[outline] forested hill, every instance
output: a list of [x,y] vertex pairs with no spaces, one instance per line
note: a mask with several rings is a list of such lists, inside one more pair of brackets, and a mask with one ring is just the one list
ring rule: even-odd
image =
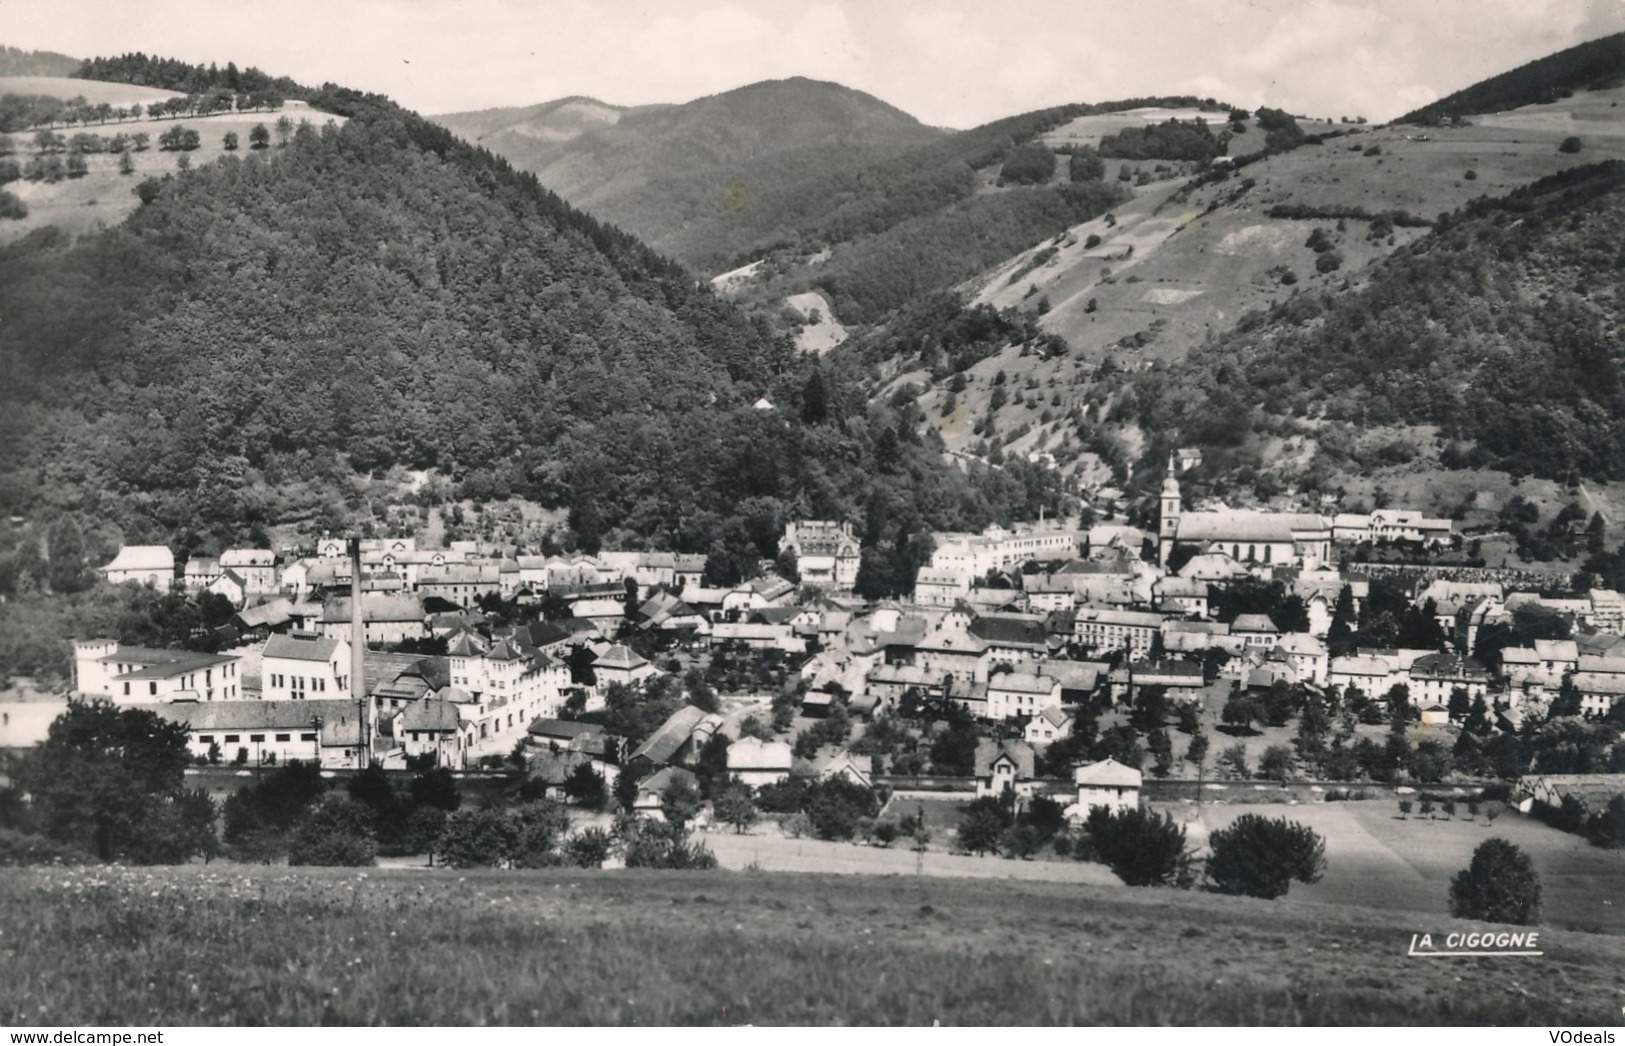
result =
[[619,107],[577,97],[521,109],[449,114],[434,118],[454,131],[504,156],[576,205],[635,233],[660,249],[700,269],[712,268],[740,246],[735,240],[717,241],[716,228],[732,225],[731,216],[785,185],[877,162],[906,149],[942,138],[945,133],[870,95],[836,84],[799,77],[758,83],[680,104]]
[[[0,250],[0,441],[9,455],[0,482],[0,514],[118,522],[126,539],[213,548],[282,522],[337,530],[369,514],[360,479],[395,465],[438,469],[463,495],[490,498],[516,492],[570,511],[575,543],[590,549],[602,541],[752,557],[772,547],[789,512],[860,520],[882,563],[923,525],[968,526],[1035,512],[1053,492],[1025,469],[952,473],[918,437],[908,405],[867,407],[850,376],[824,373],[643,244],[572,209],[528,176],[379,97],[327,88],[307,92],[310,107],[350,117],[344,127],[301,125],[286,146],[233,156],[137,187],[145,203],[124,224],[73,242],[47,228]],[[777,408],[752,408],[765,395]]]
[[57,77],[69,75],[81,66],[79,60],[58,53],[46,51],[31,51],[8,46],[0,45],[0,77]]
[[1300,294],[1268,311],[1245,317],[1235,333],[1192,354],[1182,365],[1119,378],[1110,392],[1112,418],[1213,451],[1204,471],[1232,470],[1235,479],[1269,463],[1262,450],[1281,437],[1301,436],[1319,448],[1319,465],[1287,480],[1312,489],[1315,475],[1350,466],[1348,454],[1361,437],[1388,425],[1437,425],[1445,468],[1487,466],[1520,475],[1614,480],[1625,477],[1625,337],[1625,162],[1613,160],[1570,169],[1497,199],[1483,198],[1440,220],[1432,232],[1374,266],[1365,286],[1338,295]]
[[1502,111],[1533,104],[1548,103],[1580,91],[1618,86],[1625,82],[1625,33],[1618,33],[1572,47],[1487,79],[1400,117],[1397,123],[1430,124],[1455,117]]

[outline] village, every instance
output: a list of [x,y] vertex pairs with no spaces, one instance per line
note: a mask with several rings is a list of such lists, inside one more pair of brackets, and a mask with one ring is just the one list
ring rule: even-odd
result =
[[[1493,741],[1558,712],[1593,721],[1611,716],[1625,692],[1625,596],[1604,589],[1556,597],[1490,580],[1481,569],[1436,567],[1394,576],[1348,557],[1359,546],[1437,550],[1461,543],[1451,521],[1397,509],[1338,515],[1185,508],[1178,474],[1195,464],[1169,460],[1155,534],[1115,521],[1081,528],[1064,519],[940,535],[907,603],[854,597],[862,550],[850,522],[792,520],[760,576],[732,588],[705,588],[705,557],[648,551],[544,556],[477,540],[424,549],[412,538],[324,539],[300,557],[247,548],[179,563],[165,546],[127,546],[100,571],[108,582],[222,595],[236,610],[214,653],[127,647],[104,637],[76,637],[74,693],[59,700],[0,704],[0,747],[38,745],[71,697],[143,706],[185,726],[197,766],[252,770],[306,761],[331,772],[364,769],[523,773],[548,797],[570,797],[570,779],[593,774],[631,810],[659,819],[671,787],[715,792],[694,773],[708,760],[713,774],[755,790],[835,777],[893,799],[903,811],[975,797],[1002,797],[1017,811],[1041,796],[1077,823],[1095,806],[1128,810],[1182,782],[1271,781],[1302,784],[1484,781],[1509,775]],[[1399,594],[1404,621],[1391,645],[1358,645],[1369,604]],[[652,695],[686,697],[662,720],[628,732],[624,713]],[[1524,799],[1561,803],[1563,774],[1531,775],[1514,766]],[[1407,741],[1401,756],[1379,744],[1396,733]]]

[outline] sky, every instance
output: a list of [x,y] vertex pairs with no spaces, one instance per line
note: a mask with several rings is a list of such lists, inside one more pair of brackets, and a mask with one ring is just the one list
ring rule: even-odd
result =
[[233,61],[314,85],[326,81],[384,94],[424,114],[533,104],[575,94],[623,105],[684,101],[766,79],[805,76],[864,90],[932,125],[960,128],[1054,104],[1103,101],[1154,94],[1193,94],[1251,108],[1266,104],[1308,116],[1360,116],[1383,122],[1478,80],[1572,45],[1625,29],[1624,0],[798,0],[0,0],[0,44],[84,57],[138,51],[201,63]]

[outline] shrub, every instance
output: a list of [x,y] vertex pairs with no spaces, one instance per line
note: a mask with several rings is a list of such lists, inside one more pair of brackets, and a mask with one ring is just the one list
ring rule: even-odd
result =
[[1578,153],[1582,148],[1583,144],[1581,140],[1578,136],[1570,136],[1563,139],[1559,146],[1559,151],[1568,154]]
[[1212,854],[1207,866],[1207,877],[1219,892],[1271,899],[1286,895],[1293,880],[1308,884],[1318,881],[1325,869],[1325,841],[1311,829],[1282,818],[1270,820],[1256,814],[1244,814],[1229,827],[1213,833],[1210,839]]
[[1184,827],[1175,822],[1171,815],[1135,809],[1113,811],[1103,807],[1095,807],[1090,810],[1086,824],[1092,853],[1128,886],[1174,886],[1188,889],[1194,881]]
[[798,839],[812,834],[813,828],[810,820],[805,813],[797,812],[781,820],[781,828],[785,834]]
[[1399,807],[1402,818],[1407,816],[1413,811],[1413,802],[1408,799],[1403,799],[1399,801]]
[[1452,881],[1449,898],[1451,915],[1460,918],[1527,925],[1537,921],[1541,900],[1541,887],[1530,858],[1518,847],[1497,836],[1485,841],[1475,851],[1469,867],[1456,875]]
[[997,798],[981,797],[968,803],[961,815],[957,828],[958,843],[961,849],[981,854],[997,851],[1012,820],[1010,814]]
[[50,864],[73,864],[90,863],[94,860],[90,854],[39,835],[28,834],[0,827],[0,867],[14,867]]
[[333,794],[325,797],[295,828],[288,841],[288,861],[290,865],[349,866],[370,866],[376,863],[376,846],[372,829],[372,815],[366,807],[344,795]]
[[13,219],[21,219],[26,218],[29,212],[25,203],[13,193],[0,189],[0,218]]
[[514,824],[502,811],[491,809],[459,810],[447,817],[439,842],[440,853],[445,864],[454,868],[497,867],[505,862],[514,845]]
[[603,829],[595,827],[587,827],[571,837],[566,844],[565,851],[568,860],[573,864],[583,868],[600,868],[612,853],[613,843],[611,835]]

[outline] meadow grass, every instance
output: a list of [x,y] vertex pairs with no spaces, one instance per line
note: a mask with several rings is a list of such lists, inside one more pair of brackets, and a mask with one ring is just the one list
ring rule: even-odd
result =
[[263,868],[213,865],[151,870],[114,868],[16,870],[0,879],[0,1022],[13,1026],[118,1025],[857,1024],[1493,1024],[1617,1023],[1625,985],[1625,940],[1543,930],[1544,959],[1407,960],[1413,916],[1293,902],[1263,902],[1178,892],[1060,884],[881,877],[715,872],[485,872]]

